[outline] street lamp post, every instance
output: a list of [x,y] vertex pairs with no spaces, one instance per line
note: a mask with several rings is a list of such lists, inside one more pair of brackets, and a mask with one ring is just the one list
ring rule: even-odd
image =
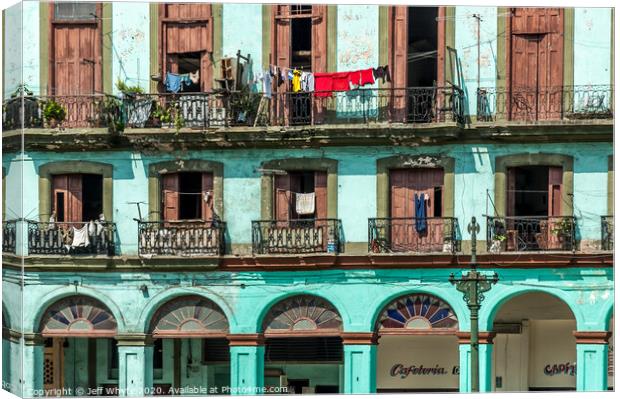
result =
[[450,283],[456,286],[457,290],[463,293],[463,298],[470,311],[470,328],[471,332],[470,336],[471,352],[471,392],[479,392],[479,354],[478,331],[478,314],[481,304],[484,299],[484,293],[490,290],[493,284],[497,283],[498,279],[497,273],[494,273],[492,277],[488,278],[477,270],[476,248],[476,234],[480,232],[480,227],[476,222],[476,218],[472,216],[472,220],[468,227],[468,231],[471,235],[471,253],[470,270],[459,278],[456,278],[452,272],[449,278]]

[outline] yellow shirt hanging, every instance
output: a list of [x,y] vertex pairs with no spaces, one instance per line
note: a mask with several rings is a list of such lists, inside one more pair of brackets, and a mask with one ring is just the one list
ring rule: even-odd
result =
[[301,71],[295,69],[293,72],[292,86],[293,90],[294,93],[301,91]]

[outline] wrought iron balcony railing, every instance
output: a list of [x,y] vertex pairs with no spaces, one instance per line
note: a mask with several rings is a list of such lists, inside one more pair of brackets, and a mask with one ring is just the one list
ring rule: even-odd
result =
[[372,253],[432,253],[437,252],[454,253],[459,250],[460,243],[457,237],[458,229],[458,222],[456,218],[450,217],[430,217],[426,218],[372,218],[368,220],[369,236],[368,251]]
[[6,130],[22,128],[22,117],[23,119],[23,128],[40,128],[49,127],[53,128],[60,127],[64,128],[97,127],[109,127],[111,122],[118,119],[120,115],[120,102],[113,96],[96,94],[98,95],[65,95],[43,96],[18,96],[5,101],[3,105],[3,123]]
[[512,88],[508,89],[494,88],[479,88],[477,92],[477,121],[482,122],[490,122],[502,120],[531,122],[536,121],[567,121],[601,119],[613,120],[613,85],[589,85],[587,86],[568,86],[533,88]]
[[601,216],[601,249],[604,250],[613,251],[614,247],[614,217],[609,215]]
[[29,254],[59,255],[100,255],[115,256],[115,245],[116,225],[112,222],[100,222],[96,221],[84,222],[44,222],[28,221],[28,248]]
[[15,254],[16,250],[16,221],[2,221],[2,253],[11,253]]
[[576,218],[572,216],[526,216],[504,217],[493,217],[487,216],[487,248],[489,252],[542,251],[576,251]]
[[224,235],[227,223],[214,220],[205,221],[201,220],[192,220],[190,221],[144,221],[138,222],[138,236],[139,255],[144,256],[157,255],[180,256],[215,256],[225,254],[225,239]]
[[336,253],[341,252],[341,222],[337,219],[296,219],[287,221],[265,220],[252,222],[253,254],[294,254],[317,253]]

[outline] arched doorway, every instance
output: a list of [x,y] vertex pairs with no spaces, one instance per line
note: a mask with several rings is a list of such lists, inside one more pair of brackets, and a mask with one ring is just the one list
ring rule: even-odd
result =
[[230,386],[230,352],[226,336],[229,331],[228,320],[221,308],[213,301],[197,295],[177,297],[163,305],[153,315],[149,330],[154,340],[153,369],[154,395],[172,395],[191,394],[203,396],[207,394],[222,394],[224,387]]
[[458,329],[458,320],[451,306],[436,296],[425,294],[409,294],[393,300],[382,310],[376,324],[376,330],[379,335],[379,344],[377,350],[377,393],[398,392],[428,392],[439,391],[443,392],[458,391],[459,385],[459,344],[455,334]]
[[46,396],[86,396],[90,392],[97,392],[98,396],[109,396],[118,394],[118,354],[116,344],[113,338],[117,331],[117,322],[109,308],[97,299],[85,296],[72,296],[57,301],[46,309],[40,322],[39,331],[45,339],[43,374],[43,383]]
[[576,328],[576,322],[573,313],[565,302],[550,294],[542,292],[529,292],[511,298],[501,306],[494,319],[493,330],[497,334],[494,340],[492,380],[496,391],[520,391],[575,390],[576,343],[573,333]]
[[343,357],[343,345],[340,335],[342,331],[342,320],[340,314],[332,304],[321,298],[310,295],[300,295],[285,299],[275,304],[268,312],[263,321],[263,330],[265,338],[265,387],[274,387],[293,393],[342,393],[344,372]]

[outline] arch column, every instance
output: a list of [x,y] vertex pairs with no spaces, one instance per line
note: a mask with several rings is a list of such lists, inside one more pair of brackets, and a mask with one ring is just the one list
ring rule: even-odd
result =
[[343,393],[348,394],[361,394],[376,393],[376,388],[377,337],[376,333],[361,332],[363,333],[347,332],[341,334],[343,342],[344,362],[344,388]]
[[230,372],[231,376],[230,387],[230,394],[235,395],[255,395],[263,393],[264,385],[264,368],[265,346],[263,334],[230,334],[226,337],[229,341],[230,353]]
[[39,333],[25,333],[23,340],[23,366],[22,391],[15,393],[24,397],[37,397],[44,396],[43,388],[44,358],[44,338]]
[[[480,392],[491,392],[493,389],[492,374],[493,370],[492,366],[493,358],[493,340],[496,334],[495,332],[480,332],[478,336],[479,338],[479,388]],[[464,331],[460,331],[456,333],[459,341],[460,366],[459,367],[459,392],[471,392],[470,368],[471,364],[471,357],[470,332]]]
[[576,339],[576,354],[577,358],[576,373],[576,391],[607,391],[608,387],[607,375],[608,361],[608,341],[612,332],[604,331],[574,331],[573,334]]
[[142,334],[120,334],[115,337],[117,341],[119,365],[119,396],[137,397],[150,395],[153,388],[153,342],[150,335]]

